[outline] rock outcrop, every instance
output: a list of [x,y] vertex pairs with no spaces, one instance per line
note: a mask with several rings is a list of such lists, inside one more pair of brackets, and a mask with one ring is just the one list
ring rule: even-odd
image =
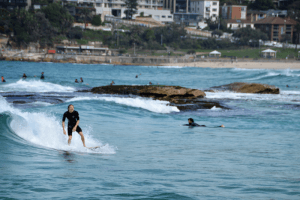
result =
[[214,106],[218,108],[226,108],[221,105],[217,102],[213,102],[203,98],[207,95],[203,91],[195,89],[191,89],[178,86],[163,86],[159,85],[147,86],[140,86],[118,85],[114,85],[112,86],[105,86],[93,88],[89,91],[93,93],[104,94],[127,95],[135,95],[143,97],[147,97],[152,98],[158,100],[162,100],[169,101],[170,105],[178,107],[179,110],[189,110],[206,109],[210,109]]
[[279,88],[276,87],[271,85],[255,83],[248,83],[240,82],[237,82],[226,85],[213,87],[211,89],[215,91],[232,91],[240,93],[248,93],[265,94],[279,94],[280,92]]

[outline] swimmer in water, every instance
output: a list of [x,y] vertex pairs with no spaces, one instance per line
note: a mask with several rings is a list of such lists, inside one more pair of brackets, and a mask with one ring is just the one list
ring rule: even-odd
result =
[[1,80],[2,82],[6,82],[6,81],[3,76],[1,76]]
[[79,83],[77,79],[75,79],[75,83]]
[[81,83],[84,82],[81,76],[80,81]]
[[24,73],[22,77],[22,78],[26,79],[27,77],[25,73]]
[[44,79],[45,77],[44,76],[44,72],[42,72],[41,75],[40,79]]

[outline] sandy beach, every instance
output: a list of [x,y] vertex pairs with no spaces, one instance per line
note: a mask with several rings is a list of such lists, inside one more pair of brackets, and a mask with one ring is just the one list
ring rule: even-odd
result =
[[234,63],[228,62],[203,62],[183,63],[178,63],[174,64],[170,63],[166,64],[162,64],[160,65],[169,66],[195,67],[210,68],[235,68],[254,69],[300,69],[300,63],[299,61],[289,62],[262,62],[259,61],[255,62],[232,62]]

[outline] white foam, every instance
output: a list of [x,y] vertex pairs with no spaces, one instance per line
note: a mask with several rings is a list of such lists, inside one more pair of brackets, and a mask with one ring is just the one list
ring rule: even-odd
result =
[[34,92],[74,92],[76,89],[72,87],[67,86],[63,86],[61,85],[48,82],[46,82],[39,80],[20,80],[15,83],[6,84],[1,87],[0,88],[5,91],[15,91]]
[[163,101],[155,100],[147,98],[131,98],[113,97],[76,97],[66,101],[69,102],[77,101],[94,100],[98,100],[103,101],[114,102],[120,104],[134,107],[141,108],[148,110],[152,112],[160,113],[164,113],[179,112],[178,108],[174,106],[168,106],[169,102],[167,101]]
[[18,109],[13,107],[0,95],[0,113],[7,112],[11,113],[13,117],[12,121],[10,125],[15,134],[27,141],[36,145],[53,149],[92,153],[96,153],[115,154],[115,148],[108,145],[109,144],[104,145],[99,141],[95,140],[92,135],[90,130],[87,127],[84,132],[86,146],[103,146],[96,151],[91,150],[84,148],[79,135],[77,134],[73,134],[72,142],[69,147],[67,143],[68,136],[64,135],[61,124],[61,119],[57,119],[57,117],[44,113],[38,113],[22,112]]
[[[267,101],[275,101],[284,102],[299,101],[300,99],[300,94],[298,95],[287,95],[287,93],[281,91],[281,94],[258,94],[240,93],[230,92],[226,91],[228,92],[206,92],[206,98],[213,99],[239,99],[248,100]],[[294,94],[299,94],[295,92]]]
[[154,68],[160,68],[173,69],[177,69],[184,68],[184,66],[143,66],[145,67],[149,68],[147,67]]
[[248,79],[249,80],[257,80],[268,77],[272,77],[280,75],[280,73],[270,72],[267,73],[267,74],[260,76]]
[[216,111],[221,111],[222,109],[223,108],[218,108],[215,106],[214,106],[209,110]]
[[233,71],[265,71],[268,69],[256,69],[242,68],[232,68]]

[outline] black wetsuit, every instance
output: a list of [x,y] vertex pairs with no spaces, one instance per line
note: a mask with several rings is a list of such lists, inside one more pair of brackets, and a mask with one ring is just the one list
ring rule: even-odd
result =
[[42,74],[40,79],[44,79],[44,74]]
[[207,127],[204,125],[200,125],[196,123],[192,122],[194,123],[185,124],[185,126],[194,127]]
[[[71,114],[69,111],[66,111],[63,116],[62,121],[64,122],[67,117],[68,121],[68,135],[71,136],[72,136],[72,130],[76,124],[77,122],[78,119],[79,121],[79,116],[78,112],[74,110]],[[82,132],[82,130],[78,125],[76,131],[77,133]]]

